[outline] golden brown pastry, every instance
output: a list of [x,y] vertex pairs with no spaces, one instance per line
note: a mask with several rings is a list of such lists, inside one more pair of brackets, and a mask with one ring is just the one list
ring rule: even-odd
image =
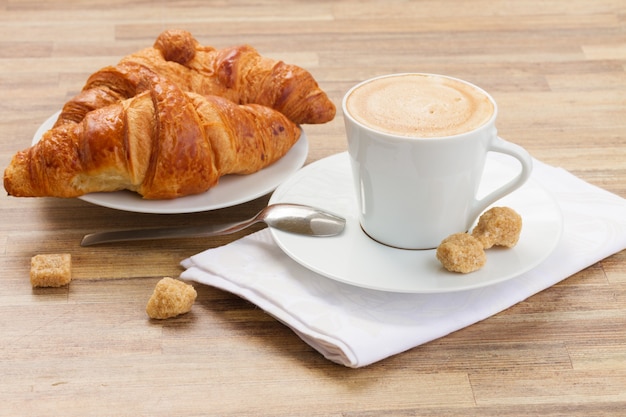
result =
[[81,92],[65,105],[55,126],[70,122],[80,122],[89,111],[132,97],[150,87],[153,75],[167,78],[184,91],[193,92],[203,95],[218,95],[240,104],[261,104],[280,111],[296,124],[311,124],[324,123],[333,119],[336,111],[334,105],[320,88],[310,73],[302,68],[261,56],[255,49],[248,45],[236,46],[218,50],[209,46],[202,46],[188,31],[170,30],[160,34],[153,46],[124,57],[116,66],[104,68],[90,76]]
[[488,249],[494,246],[502,246],[510,248],[516,245],[519,239],[522,227],[522,219],[520,215],[512,209],[508,207],[493,207],[482,214],[479,219],[478,223],[472,231],[472,235],[481,242],[484,248]]
[[281,113],[261,105],[237,105],[226,99],[214,96],[206,97],[191,93],[184,93],[172,83],[160,80],[149,90],[134,97],[91,112],[79,123],[68,123],[52,129],[45,133],[40,141],[29,149],[16,153],[4,174],[4,187],[9,194],[15,196],[41,196],[74,197],[93,192],[127,189],[137,192],[147,199],[168,199],[203,192],[216,184],[220,176],[233,173],[244,174],[255,172],[271,164],[285,154],[300,137],[300,129]]
[[446,269],[452,272],[469,273],[482,268],[486,262],[486,255],[481,243],[475,238],[469,234],[465,233],[456,233],[443,240],[436,250],[436,257]]
[[197,296],[197,292],[192,285],[183,282],[169,277],[165,277],[158,282],[151,297],[148,302],[146,308],[146,312],[150,318],[157,319],[165,319],[184,314],[190,311]]

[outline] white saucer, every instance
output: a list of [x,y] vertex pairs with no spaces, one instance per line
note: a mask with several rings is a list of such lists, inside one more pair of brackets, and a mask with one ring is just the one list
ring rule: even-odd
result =
[[[512,249],[494,248],[487,250],[487,263],[481,270],[468,274],[459,274],[446,271],[435,257],[435,250],[404,250],[392,248],[378,243],[366,236],[359,224],[349,162],[348,153],[341,153],[315,162],[303,168],[279,186],[270,199],[270,203],[285,202],[307,204],[323,208],[347,218],[346,228],[341,235],[328,238],[318,238],[295,235],[271,229],[275,241],[286,254],[305,267],[329,278],[355,286],[384,291],[408,293],[439,293],[459,291],[487,286],[513,278],[533,268],[550,255],[559,241],[562,231],[563,220],[559,206],[549,192],[532,179],[515,192],[498,201],[495,205],[512,207],[523,217],[523,229],[518,244]],[[479,193],[483,195],[514,175],[517,168],[506,164],[508,160],[496,154],[489,154],[484,177]]]
[[[255,199],[271,192],[284,180],[303,166],[308,154],[308,140],[303,130],[300,138],[287,154],[273,164],[256,173],[248,175],[228,175],[220,178],[219,184],[202,194],[194,195],[168,200],[145,200],[137,193],[126,191],[99,193],[91,193],[78,198],[96,205],[132,212],[166,214],[189,213],[212,210],[236,205]],[[52,127],[61,112],[57,112],[44,122],[35,133],[32,143],[38,142],[44,133]]]

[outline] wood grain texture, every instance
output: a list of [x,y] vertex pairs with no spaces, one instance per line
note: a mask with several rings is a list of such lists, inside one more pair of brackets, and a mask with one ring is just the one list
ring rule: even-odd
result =
[[[128,213],[94,206],[79,200],[10,198],[0,195],[0,416],[30,415],[97,416],[198,416],[202,415],[333,416],[623,416],[626,409],[626,254],[622,251],[495,316],[450,335],[362,369],[348,369],[325,360],[287,328],[248,302],[210,287],[197,286],[198,300],[189,314],[167,321],[150,321],[145,313],[146,302],[159,278],[180,274],[179,260],[208,248],[220,246],[251,231],[225,238],[129,243],[80,249],[79,240],[87,232],[116,228],[215,223],[245,218],[267,204],[268,196],[231,208],[186,215],[159,215]],[[79,90],[90,73],[152,43],[162,29],[189,29],[202,43],[222,47],[248,42],[266,56],[303,66],[312,73],[337,105],[351,84],[379,74],[409,71],[442,73],[466,79],[490,90],[500,106],[499,135],[526,148],[541,161],[565,168],[589,182],[626,198],[626,5],[623,0],[474,1],[452,0],[230,1],[226,2],[102,0],[83,2],[27,0],[0,0],[0,165],[4,169],[15,152],[28,146],[37,127]],[[37,253],[71,252],[75,280],[66,288],[32,290],[28,276],[31,257]],[[341,111],[332,123],[305,127],[310,141],[309,163],[346,149]]]

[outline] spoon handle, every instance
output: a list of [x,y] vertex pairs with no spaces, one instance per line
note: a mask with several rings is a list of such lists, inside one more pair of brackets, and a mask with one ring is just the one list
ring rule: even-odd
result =
[[147,229],[137,229],[113,231],[99,232],[85,235],[81,242],[81,246],[88,246],[105,243],[147,240],[165,239],[189,237],[207,237],[225,235],[234,233],[244,229],[259,221],[255,218],[243,221],[218,225],[210,225],[186,227],[157,228]]

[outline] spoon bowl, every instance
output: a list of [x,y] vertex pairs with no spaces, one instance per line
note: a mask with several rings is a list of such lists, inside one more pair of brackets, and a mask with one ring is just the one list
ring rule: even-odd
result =
[[322,237],[336,235],[342,232],[346,222],[344,218],[335,215],[310,206],[283,203],[268,206],[257,215],[259,221],[263,221],[270,227],[280,230],[297,234]]

